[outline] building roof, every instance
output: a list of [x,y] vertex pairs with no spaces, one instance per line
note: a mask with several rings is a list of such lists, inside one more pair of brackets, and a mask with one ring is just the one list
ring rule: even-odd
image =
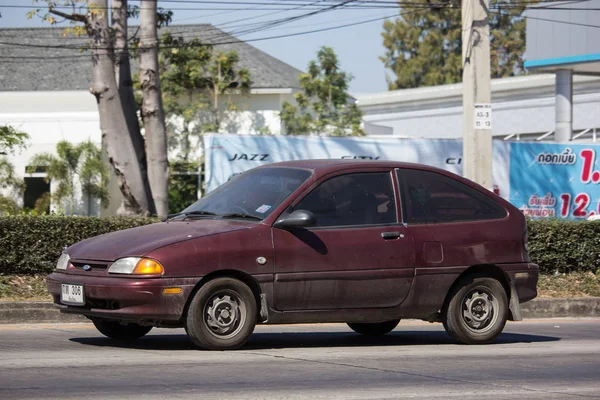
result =
[[[358,105],[365,115],[363,121],[393,128],[393,136],[430,139],[437,138],[461,138],[463,134],[462,83],[398,90],[356,96]],[[510,135],[532,135],[537,137],[555,131],[555,92],[556,78],[554,74],[540,74],[498,79],[493,79],[491,83],[492,117],[492,136],[497,137],[506,137]],[[600,115],[597,110],[600,99],[600,77],[575,75],[573,79],[573,129],[582,131],[600,126]]]
[[[435,108],[462,105],[463,87],[462,83],[442,85],[389,91],[367,94],[355,95],[359,107],[367,114],[391,110],[396,111],[400,106],[405,110],[412,108],[416,110],[422,110],[425,105]],[[535,99],[554,96],[555,90],[555,74],[536,74],[515,77],[492,79],[491,83],[492,101],[495,103],[499,102]],[[600,77],[590,76],[573,76],[574,93],[581,94],[599,93],[600,88]]]
[[[72,35],[63,36],[65,26],[46,28],[10,28],[0,29],[0,91],[45,91],[86,90],[90,87],[92,68],[89,53],[80,49],[90,41],[87,37],[77,38]],[[249,70],[255,89],[293,89],[299,87],[298,78],[301,71],[230,35],[208,24],[174,25],[159,30],[159,36],[168,31],[175,37],[182,37],[188,40],[197,38],[206,43],[222,43],[215,47],[223,51],[237,50],[240,58],[240,66]],[[136,34],[138,27],[132,26],[129,33],[130,37]],[[131,71],[137,68],[136,62]]]

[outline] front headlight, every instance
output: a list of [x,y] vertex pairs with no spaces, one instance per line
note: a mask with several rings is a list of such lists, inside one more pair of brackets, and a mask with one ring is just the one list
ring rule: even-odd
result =
[[58,270],[66,270],[68,266],[70,259],[69,255],[66,253],[62,253],[57,263],[56,268]]
[[158,261],[146,258],[132,257],[127,257],[125,258],[119,259],[110,266],[108,270],[109,273],[120,274],[150,275],[163,274],[164,270],[162,266]]

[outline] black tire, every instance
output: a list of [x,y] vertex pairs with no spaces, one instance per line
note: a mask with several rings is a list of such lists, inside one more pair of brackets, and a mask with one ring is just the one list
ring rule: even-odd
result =
[[461,280],[452,293],[444,313],[443,324],[447,333],[459,342],[465,344],[484,344],[492,342],[503,330],[508,317],[508,301],[506,291],[499,281],[490,277],[474,276],[467,276]]
[[386,334],[390,332],[397,326],[400,321],[400,319],[376,323],[348,323],[347,325],[354,331],[360,334],[374,336],[378,336]]
[[127,341],[134,340],[142,337],[148,333],[152,328],[151,326],[144,326],[134,323],[129,323],[125,325],[122,324],[118,321],[101,319],[99,318],[93,318],[92,321],[99,332],[112,339]]
[[190,303],[185,320],[185,328],[188,335],[196,347],[208,350],[225,350],[236,349],[242,346],[253,332],[257,319],[257,302],[251,289],[241,281],[231,278],[217,278],[208,282],[197,291]]

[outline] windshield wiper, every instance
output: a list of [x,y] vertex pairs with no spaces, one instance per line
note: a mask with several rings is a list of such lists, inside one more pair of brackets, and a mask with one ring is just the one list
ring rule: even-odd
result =
[[169,220],[179,216],[184,216],[183,220],[184,219],[190,216],[215,216],[216,214],[212,212],[201,210],[196,210],[194,211],[177,213],[168,215],[166,220]]
[[219,217],[224,218],[238,218],[245,219],[258,220],[262,220],[262,218],[251,215],[244,213],[229,213],[227,214],[219,215]]

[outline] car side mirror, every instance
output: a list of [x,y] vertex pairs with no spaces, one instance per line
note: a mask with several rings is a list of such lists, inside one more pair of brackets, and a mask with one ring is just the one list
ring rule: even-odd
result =
[[296,210],[290,214],[276,221],[273,226],[277,228],[283,229],[300,228],[304,228],[309,227],[315,225],[316,221],[314,214],[309,211],[303,210]]

